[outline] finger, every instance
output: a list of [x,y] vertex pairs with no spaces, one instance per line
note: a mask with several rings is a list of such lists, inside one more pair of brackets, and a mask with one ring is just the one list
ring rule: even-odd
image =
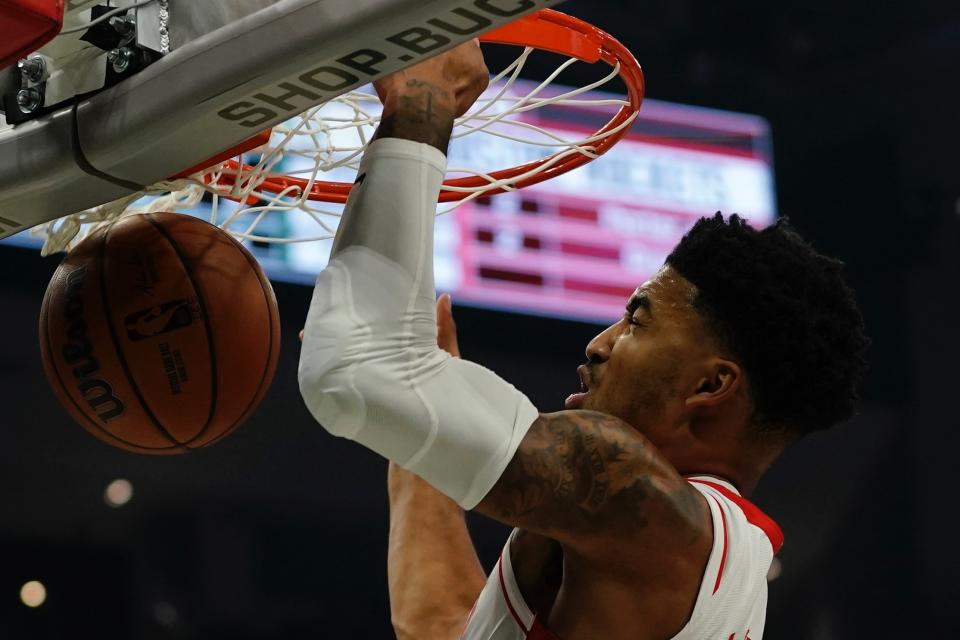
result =
[[444,294],[438,299],[437,308],[438,346],[446,351],[455,357],[460,357],[456,328],[452,313],[452,299],[449,294]]
[[451,338],[452,319],[448,304],[449,294],[442,294],[437,301],[437,315],[438,343],[443,349]]
[[304,332],[302,329],[299,333],[299,338],[301,342],[303,341],[304,337]]

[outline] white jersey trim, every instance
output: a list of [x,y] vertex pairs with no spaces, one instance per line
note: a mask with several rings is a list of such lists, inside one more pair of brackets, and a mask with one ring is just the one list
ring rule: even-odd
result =
[[517,616],[516,621],[526,635],[534,625],[535,615],[528,606],[518,586],[512,564],[511,554],[512,544],[518,531],[514,528],[501,555],[498,568],[500,574],[502,593],[511,612]]
[[[712,495],[704,495],[710,511],[713,528],[713,544],[710,555],[704,570],[693,611],[681,631],[670,640],[703,640],[696,637],[696,633],[700,631],[698,623],[703,616],[705,610],[711,606],[711,599],[715,592],[718,585],[722,567],[725,562],[725,554],[727,550],[727,535],[724,524],[725,517],[717,499]],[[731,486],[731,491],[737,491]],[[713,477],[709,481],[716,481]]]

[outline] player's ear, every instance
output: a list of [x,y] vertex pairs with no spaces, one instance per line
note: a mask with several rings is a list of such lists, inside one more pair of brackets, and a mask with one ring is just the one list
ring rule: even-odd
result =
[[726,358],[714,357],[705,363],[701,375],[697,380],[692,393],[687,397],[686,402],[687,407],[693,409],[707,409],[715,407],[725,402],[738,392],[744,382],[742,368],[735,362]]

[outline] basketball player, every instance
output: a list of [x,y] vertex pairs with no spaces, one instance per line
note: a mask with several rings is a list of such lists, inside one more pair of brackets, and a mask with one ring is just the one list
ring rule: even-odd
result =
[[[484,368],[458,358],[448,297],[439,302],[439,339],[433,278],[433,219],[454,117],[465,112],[485,87],[488,75],[478,45],[474,42],[381,81],[377,87],[385,106],[383,122],[365,157],[326,269],[319,277],[305,329],[299,376],[302,394],[314,417],[331,433],[356,440],[392,461],[389,573],[393,622],[400,639],[539,640],[761,640],[765,619],[767,570],[783,539],[776,524],[745,499],[785,447],[803,435],[851,417],[866,344],[860,315],[838,261],[819,255],[784,223],[758,233],[736,217],[703,218],[683,239],[660,270],[627,301],[623,317],[588,343],[580,390],[566,400],[566,411],[542,415],[523,394]],[[516,527],[490,579],[485,581],[464,523],[463,509],[476,511]]]

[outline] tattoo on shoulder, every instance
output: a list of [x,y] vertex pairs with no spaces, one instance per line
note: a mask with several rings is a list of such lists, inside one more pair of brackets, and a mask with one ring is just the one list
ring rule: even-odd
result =
[[480,507],[491,516],[522,524],[524,517],[536,511],[547,517],[558,528],[596,527],[597,518],[622,520],[634,529],[647,526],[646,504],[654,489],[654,479],[651,472],[656,454],[644,438],[620,421],[605,414],[568,411],[541,417],[531,428],[521,447],[495,488]]

